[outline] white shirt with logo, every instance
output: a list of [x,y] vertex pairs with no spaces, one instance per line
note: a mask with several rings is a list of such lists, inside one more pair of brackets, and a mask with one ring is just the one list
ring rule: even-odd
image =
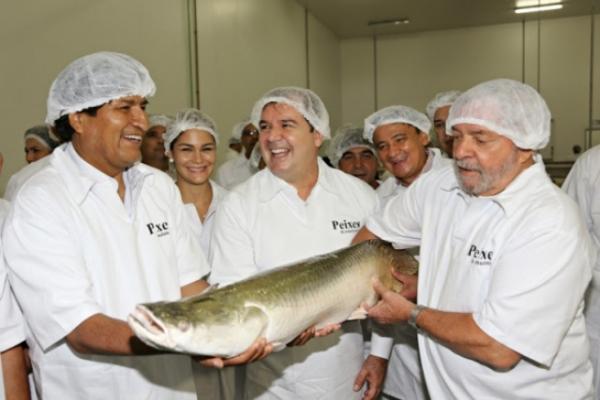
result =
[[[268,169],[261,171],[229,193],[217,210],[210,256],[212,271],[210,278],[211,283],[227,284],[273,268],[346,247],[367,218],[378,207],[375,193],[367,184],[356,178],[328,166],[319,159],[319,178],[306,202],[298,196],[296,189],[271,173]],[[363,341],[358,321],[344,323],[343,331],[310,341],[304,346],[288,347],[259,362],[248,365],[247,398],[272,399],[357,399],[361,396],[352,390],[353,382],[363,363]]]
[[573,201],[550,181],[541,163],[537,163],[523,171],[502,193],[489,197],[475,197],[465,194],[459,187],[452,167],[431,172],[411,185],[403,196],[392,199],[379,214],[369,219],[367,226],[370,231],[400,248],[420,246],[420,267],[417,303],[443,311],[472,313],[475,322],[486,334],[522,355],[521,361],[509,371],[496,371],[485,365],[462,356],[425,334],[418,334],[420,355],[428,390],[433,399],[469,398],[576,399],[590,398],[592,391],[592,374],[583,313],[583,296],[591,275],[591,267],[596,259],[593,245]]
[[14,291],[32,333],[32,339],[28,339],[37,389],[43,399],[196,399],[189,357],[181,355],[117,356],[77,354],[67,345],[65,337],[83,321],[95,314],[101,313],[124,321],[138,303],[179,299],[181,287],[197,280],[209,272],[208,265],[198,243],[184,222],[186,216],[178,189],[167,175],[151,167],[139,164],[124,172],[126,191],[124,203],[117,194],[117,181],[83,161],[69,143],[64,149],[56,149],[50,157],[50,165],[32,176],[19,191],[6,221],[3,236],[4,251]]
[[242,152],[236,157],[226,162],[219,167],[216,173],[216,181],[227,190],[230,190],[237,185],[245,181],[253,175],[256,171]]
[[[428,398],[418,353],[417,332],[413,327],[406,324],[398,324],[388,328],[394,338],[393,349],[389,358],[389,362],[383,388],[383,393],[402,399],[420,400]],[[382,207],[393,198],[403,196],[408,187],[403,185],[394,177],[389,177],[376,191]],[[417,179],[421,179],[426,173],[444,168],[452,164],[452,160],[443,156],[439,149],[435,148],[427,149],[428,157],[421,173]],[[375,355],[384,356],[389,353],[390,341],[388,347],[387,353],[384,352],[386,340],[380,337],[378,333],[374,332],[373,341],[377,349]]]

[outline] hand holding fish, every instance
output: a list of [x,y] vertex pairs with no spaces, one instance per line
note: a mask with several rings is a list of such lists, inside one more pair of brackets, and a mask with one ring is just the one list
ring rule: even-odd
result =
[[213,357],[209,358],[203,357],[192,357],[206,367],[221,368],[226,366],[246,364],[265,358],[273,351],[272,345],[263,338],[259,338],[245,351],[240,355],[230,358],[225,359],[218,357]]
[[411,311],[415,306],[415,304],[406,299],[404,296],[387,288],[377,279],[373,282],[373,287],[375,291],[380,297],[380,301],[372,307],[365,306],[369,317],[382,324],[389,324],[408,321]]
[[418,275],[410,274],[406,274],[398,271],[393,268],[391,269],[393,277],[404,285],[400,294],[410,300],[416,300],[417,296]]
[[341,324],[330,324],[317,330],[316,326],[312,326],[304,331],[293,340],[286,346],[298,346],[306,344],[308,341],[314,337],[319,337],[326,336],[340,329],[341,329]]

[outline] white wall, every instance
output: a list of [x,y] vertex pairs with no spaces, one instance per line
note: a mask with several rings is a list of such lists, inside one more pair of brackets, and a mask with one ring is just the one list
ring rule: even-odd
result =
[[[232,126],[250,114],[254,102],[267,91],[278,86],[296,86],[307,87],[310,79],[310,88],[322,97],[331,115],[332,125],[340,119],[340,89],[339,68],[340,58],[339,41],[331,31],[310,15],[305,20],[305,9],[293,0],[204,0],[198,2],[198,36],[200,107],[216,120],[223,144],[227,142]],[[220,145],[218,158],[222,161],[227,146]],[[307,35],[308,39],[308,67],[307,62]]]
[[127,53],[137,58],[148,67],[157,84],[158,90],[156,96],[150,100],[149,110],[171,113],[182,107],[190,105],[190,74],[188,54],[189,43],[188,36],[186,0],[106,0],[100,1],[54,0],[50,2],[11,1],[4,3],[0,15],[0,46],[2,53],[0,64],[0,114],[3,120],[3,132],[0,136],[0,148],[5,158],[5,167],[0,179],[0,187],[2,191],[10,175],[25,164],[23,149],[23,132],[29,127],[44,121],[47,95],[51,82],[66,65],[77,57],[100,50],[109,50]]
[[[543,152],[544,156],[559,161],[573,160],[576,156],[572,149],[574,145],[584,146],[584,130],[588,126],[591,29],[590,16],[540,21],[538,38],[538,22],[520,23],[377,37],[375,48],[373,38],[341,40],[342,120],[359,124],[373,109],[373,102],[380,108],[393,104],[403,104],[422,110],[436,92],[453,89],[464,90],[482,81],[497,78],[508,78],[525,81],[538,89],[547,101],[553,115],[553,135],[551,145]],[[595,98],[600,99],[600,46],[600,22],[596,27],[596,84]],[[600,119],[600,101],[595,101],[595,115]],[[376,51],[376,69],[374,69],[373,51]]]

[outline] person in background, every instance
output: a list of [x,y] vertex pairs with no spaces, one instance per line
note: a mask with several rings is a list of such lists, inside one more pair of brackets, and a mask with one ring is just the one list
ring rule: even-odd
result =
[[[228,161],[238,157],[241,152],[243,148],[240,139],[240,137],[237,137],[231,136],[228,141],[228,148],[225,159]],[[238,131],[234,128],[232,135]]]
[[381,301],[367,311],[369,316],[380,323],[391,324],[408,322],[418,328],[419,352],[428,391],[432,399],[588,399],[593,395],[592,372],[583,311],[585,293],[596,257],[596,251],[575,203],[549,179],[537,151],[548,143],[550,136],[550,113],[544,100],[533,88],[518,81],[500,79],[482,83],[463,93],[451,107],[447,123],[448,133],[454,137],[454,165],[427,174],[413,183],[404,194],[389,201],[383,209],[372,217],[354,239],[354,243],[377,237],[390,242],[398,249],[421,246],[419,277],[393,274],[406,285],[401,294],[388,291],[375,281],[374,287],[381,297]]
[[449,158],[452,158],[452,145],[453,137],[446,134],[446,120],[447,120],[450,107],[460,94],[460,92],[454,90],[452,91],[440,92],[426,105],[426,114],[433,123],[437,141],[440,148]]
[[262,155],[262,151],[259,143],[254,147],[249,160],[252,167],[253,168],[257,171],[259,171],[265,168],[266,164]]
[[333,137],[328,149],[329,157],[334,167],[339,169],[364,181],[374,189],[378,187],[380,183],[378,179],[378,175],[379,161],[372,143],[363,138],[363,129],[349,126],[339,129]]
[[[180,191],[189,224],[203,250],[204,254],[208,254],[215,213],[218,205],[225,195],[227,191],[210,179],[213,172],[217,154],[218,135],[215,123],[209,116],[196,109],[186,109],[177,113],[173,122],[169,125],[165,136],[166,154],[173,164],[177,174],[176,184]],[[209,369],[196,362],[192,362],[192,366],[196,390],[203,398],[212,399],[233,399],[232,390],[235,384],[234,369],[230,368],[219,370]]]
[[[257,273],[299,260],[340,249],[348,245],[353,234],[378,205],[374,191],[363,181],[328,166],[318,157],[319,148],[325,138],[330,137],[329,116],[321,99],[313,92],[307,89],[292,87],[271,89],[255,103],[252,113],[252,123],[260,128],[259,141],[267,167],[230,191],[217,210],[209,259],[212,267],[210,282],[222,285],[238,281]],[[362,395],[353,391],[352,382],[363,361],[363,341],[358,321],[345,322],[342,329],[329,336],[313,340],[302,346],[288,347],[258,362],[247,365],[246,396],[253,399],[359,399]]]
[[[30,392],[24,346],[26,330],[22,314],[15,300],[9,285],[6,268],[2,254],[2,248],[0,245],[0,398],[8,400],[30,400]],[[0,228],[10,208],[10,202],[0,198]],[[0,152],[0,174],[3,166],[3,156]]]
[[26,130],[24,134],[24,145],[25,157],[28,164],[47,156],[60,144],[59,141],[53,138],[47,125],[36,125]]
[[[399,105],[384,108],[372,114],[365,119],[364,134],[367,140],[373,143],[386,169],[392,175],[376,190],[382,207],[390,200],[403,195],[410,186],[427,172],[443,168],[452,162],[443,156],[438,149],[428,147],[431,124],[425,115],[410,107]],[[406,324],[398,324],[383,330],[375,325],[374,340],[387,343],[387,347],[381,344],[381,350],[367,358],[362,372],[372,371],[374,382],[383,382],[383,398],[422,400],[428,398],[418,354],[417,333],[413,326]],[[418,249],[410,249],[417,256]]]
[[[142,138],[148,126],[145,110],[148,98],[155,93],[155,85],[147,70],[141,63],[127,55],[111,52],[99,52],[76,59],[60,73],[51,86],[48,98],[46,120],[66,144],[51,154],[49,164],[29,178],[17,193],[5,222],[2,236],[4,255],[14,293],[23,311],[31,336],[28,340],[37,391],[43,399],[196,399],[189,356],[164,354],[143,344],[133,333],[125,319],[137,304],[165,300],[174,300],[201,292],[208,286],[202,278],[210,272],[197,240],[191,233],[178,189],[166,174],[139,162]],[[209,359],[202,362],[214,366],[247,361],[268,354],[270,347],[260,340],[248,352],[229,360]]]
[[232,137],[239,135],[243,149],[239,156],[226,162],[217,169],[216,181],[225,188],[229,190],[238,184],[245,181],[257,171],[250,165],[249,159],[253,149],[258,140],[258,130],[248,119],[235,125],[232,133]]
[[[562,188],[578,205],[586,226],[595,246],[597,254],[600,250],[600,146],[594,146],[578,157],[564,182]],[[600,383],[600,254],[593,268],[592,281],[588,289],[586,298],[585,319],[590,345],[590,357],[594,370],[594,386],[596,390],[594,398],[600,400],[600,390],[598,390]]]
[[402,192],[419,177],[422,173],[448,165],[450,161],[443,156],[438,149],[428,147],[430,141],[429,134],[431,124],[425,115],[410,107],[399,105],[394,105],[379,110],[365,119],[364,135],[367,140],[373,144],[384,167],[391,176],[377,188],[377,193],[381,201],[382,205],[393,197]]
[[165,144],[164,137],[167,127],[173,120],[173,118],[165,115],[156,114],[149,116],[149,127],[142,140],[141,149],[141,162],[168,173],[169,169],[169,161],[165,151]]

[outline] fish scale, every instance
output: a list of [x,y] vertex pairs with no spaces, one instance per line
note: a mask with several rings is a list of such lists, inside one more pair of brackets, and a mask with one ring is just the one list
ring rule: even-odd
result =
[[373,305],[377,299],[372,284],[374,278],[378,278],[385,286],[396,291],[400,290],[401,284],[393,278],[390,272],[391,267],[408,274],[416,274],[419,264],[408,252],[395,250],[388,244],[379,240],[372,240],[329,253],[263,272],[247,279],[227,286],[173,302],[161,302],[138,305],[128,320],[135,334],[147,344],[161,349],[192,354],[231,357],[239,354],[249,347],[258,337],[263,336],[279,350],[303,331],[313,325],[320,327],[350,319],[366,318],[362,304]]

